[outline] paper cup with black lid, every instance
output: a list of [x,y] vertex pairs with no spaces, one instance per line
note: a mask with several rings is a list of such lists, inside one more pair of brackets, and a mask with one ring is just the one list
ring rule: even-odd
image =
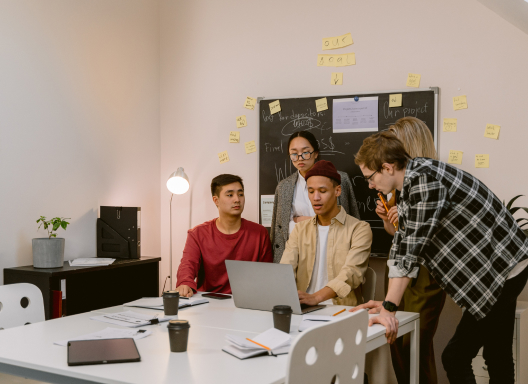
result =
[[163,300],[164,310],[165,316],[174,316],[178,314],[179,304],[179,292],[174,290],[175,291],[167,291],[163,292],[163,296],[162,294]]
[[284,332],[288,333],[290,332],[290,328],[292,312],[292,307],[285,305],[277,305],[273,307],[273,311],[274,328],[278,329]]
[[170,320],[167,327],[169,335],[170,348],[171,352],[186,352],[187,350],[188,337],[190,325],[187,320]]

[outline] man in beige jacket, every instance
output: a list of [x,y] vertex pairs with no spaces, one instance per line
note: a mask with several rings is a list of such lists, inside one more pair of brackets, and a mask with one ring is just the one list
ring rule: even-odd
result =
[[312,218],[297,224],[290,236],[281,260],[281,264],[291,264],[294,269],[299,297],[301,304],[316,305],[331,299],[333,304],[353,306],[364,303],[361,288],[368,265],[372,240],[372,232],[368,223],[357,219],[347,214],[343,208],[337,204],[337,198],[341,193],[341,178],[334,165],[328,161],[321,160],[315,164],[305,177],[312,206],[316,215]]

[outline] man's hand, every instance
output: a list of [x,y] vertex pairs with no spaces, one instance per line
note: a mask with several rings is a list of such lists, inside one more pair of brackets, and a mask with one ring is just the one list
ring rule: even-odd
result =
[[324,300],[320,300],[318,296],[315,294],[309,294],[305,292],[301,291],[298,291],[298,296],[301,304],[305,304],[311,306],[318,305],[321,301],[325,301]]
[[388,213],[387,214],[388,219],[391,224],[398,223],[398,216],[397,207],[395,206],[390,208]]
[[382,306],[382,301],[378,301],[370,300],[370,301],[364,304],[359,305],[349,310],[350,312],[354,312],[363,309],[367,309],[369,314],[376,314],[380,313],[380,312],[383,307]]
[[296,216],[292,218],[295,223],[299,223],[299,222],[307,220],[313,218],[309,216]]
[[396,319],[394,312],[389,312],[383,308],[378,316],[372,317],[369,321],[369,326],[372,326],[374,324],[380,324],[386,327],[386,335],[387,341],[390,345],[396,341],[398,331],[399,323],[398,319]]
[[377,204],[375,212],[383,221],[387,221],[389,220],[387,214],[387,213],[383,204],[381,201],[382,200],[377,200]]
[[180,296],[185,297],[192,297],[193,295],[193,289],[186,285],[184,285],[183,284],[176,288],[176,289],[179,293]]

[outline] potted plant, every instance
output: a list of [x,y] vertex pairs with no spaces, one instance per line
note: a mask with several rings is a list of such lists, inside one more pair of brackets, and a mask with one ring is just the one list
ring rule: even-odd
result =
[[[519,209],[524,210],[527,214],[528,212],[528,208],[526,207],[514,207],[512,206],[515,201],[516,200],[520,197],[525,196],[523,195],[518,195],[511,199],[507,204],[503,201],[503,203],[506,207],[506,208],[512,215],[516,213]],[[517,218],[516,221],[525,234],[526,235],[528,236],[528,228],[524,229],[522,228],[528,225],[528,218],[522,217],[524,218]]]
[[69,223],[67,218],[58,217],[48,220],[44,216],[40,216],[40,218],[35,222],[39,223],[38,230],[43,226],[48,233],[48,238],[36,238],[32,239],[33,260],[33,266],[36,268],[58,268],[63,266],[64,260],[65,238],[57,238],[56,231],[61,228],[66,229]]

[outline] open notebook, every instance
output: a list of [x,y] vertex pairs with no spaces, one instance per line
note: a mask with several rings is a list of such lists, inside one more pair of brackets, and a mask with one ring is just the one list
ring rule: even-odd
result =
[[256,356],[263,355],[271,355],[288,354],[292,341],[290,335],[275,328],[271,328],[266,331],[252,338],[246,338],[230,334],[226,335],[226,340],[229,344],[223,347],[222,350],[240,359],[245,359]]
[[[162,297],[155,297],[151,298],[142,298],[129,303],[125,303],[124,306],[144,308],[151,309],[160,310],[164,309]],[[206,298],[200,297],[196,297],[186,298],[180,297],[179,302],[179,308],[182,308],[202,304],[208,303],[210,301]]]

